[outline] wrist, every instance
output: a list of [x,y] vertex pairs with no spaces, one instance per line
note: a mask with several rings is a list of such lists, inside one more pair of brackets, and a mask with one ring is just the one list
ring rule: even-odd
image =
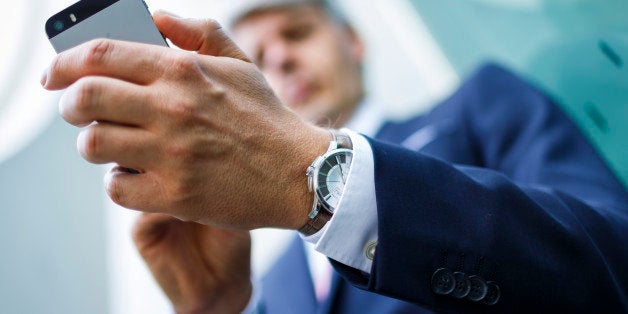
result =
[[290,224],[288,228],[297,230],[305,225],[309,221],[308,214],[312,209],[312,205],[314,202],[314,195],[309,191],[306,174],[307,169],[316,158],[325,153],[332,138],[328,130],[319,127],[309,126],[309,130],[303,133],[296,153],[293,157],[292,176],[292,180],[294,189],[290,194],[292,197],[288,205],[291,213]]
[[331,219],[342,198],[348,178],[350,166],[353,158],[353,147],[350,136],[339,130],[329,130],[332,138],[327,149],[324,154],[317,157],[308,168],[306,173],[308,182],[308,191],[312,193],[315,199],[311,210],[308,214],[308,222],[298,230],[305,236],[310,236],[315,234],[322,230]]

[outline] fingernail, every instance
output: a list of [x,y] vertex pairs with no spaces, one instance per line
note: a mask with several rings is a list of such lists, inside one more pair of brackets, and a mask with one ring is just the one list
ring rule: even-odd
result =
[[171,12],[164,10],[160,9],[154,12],[156,13],[153,14],[157,14],[169,16],[175,18],[179,18],[181,17]]
[[47,82],[48,76],[48,69],[47,69],[43,72],[40,82],[41,86],[45,86]]

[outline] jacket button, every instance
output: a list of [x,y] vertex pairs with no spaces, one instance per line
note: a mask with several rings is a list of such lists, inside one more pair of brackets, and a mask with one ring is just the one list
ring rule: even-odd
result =
[[473,275],[468,277],[470,285],[470,290],[466,298],[472,301],[476,302],[482,300],[486,296],[487,292],[487,286],[485,282],[481,277]]
[[451,293],[454,289],[455,285],[455,281],[453,273],[449,269],[445,268],[440,268],[435,271],[431,279],[431,283],[433,292],[440,295],[447,295]]
[[455,286],[453,291],[451,295],[457,298],[463,298],[467,296],[469,294],[470,290],[470,283],[468,278],[466,274],[462,272],[454,272],[453,274],[455,282]]
[[498,285],[494,282],[490,281],[486,283],[487,285],[487,293],[482,302],[483,303],[487,305],[492,305],[496,304],[499,300],[501,295],[500,289]]

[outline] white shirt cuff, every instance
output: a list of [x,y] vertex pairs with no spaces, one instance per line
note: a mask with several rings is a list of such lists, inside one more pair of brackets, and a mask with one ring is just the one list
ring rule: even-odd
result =
[[346,265],[370,274],[375,247],[377,243],[377,232],[378,228],[374,173],[374,162],[372,150],[366,138],[347,129],[343,129],[351,138],[353,146],[353,157],[343,195],[330,221],[318,232],[310,236],[301,236],[305,241],[315,244],[315,249],[330,258]]

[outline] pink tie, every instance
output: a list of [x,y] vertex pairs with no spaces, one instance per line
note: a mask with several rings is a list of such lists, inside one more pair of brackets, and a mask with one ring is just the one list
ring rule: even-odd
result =
[[316,275],[314,279],[315,293],[317,301],[320,304],[324,303],[327,299],[329,295],[331,287],[332,271],[332,266],[328,263],[324,263],[325,267],[322,267],[320,273]]

